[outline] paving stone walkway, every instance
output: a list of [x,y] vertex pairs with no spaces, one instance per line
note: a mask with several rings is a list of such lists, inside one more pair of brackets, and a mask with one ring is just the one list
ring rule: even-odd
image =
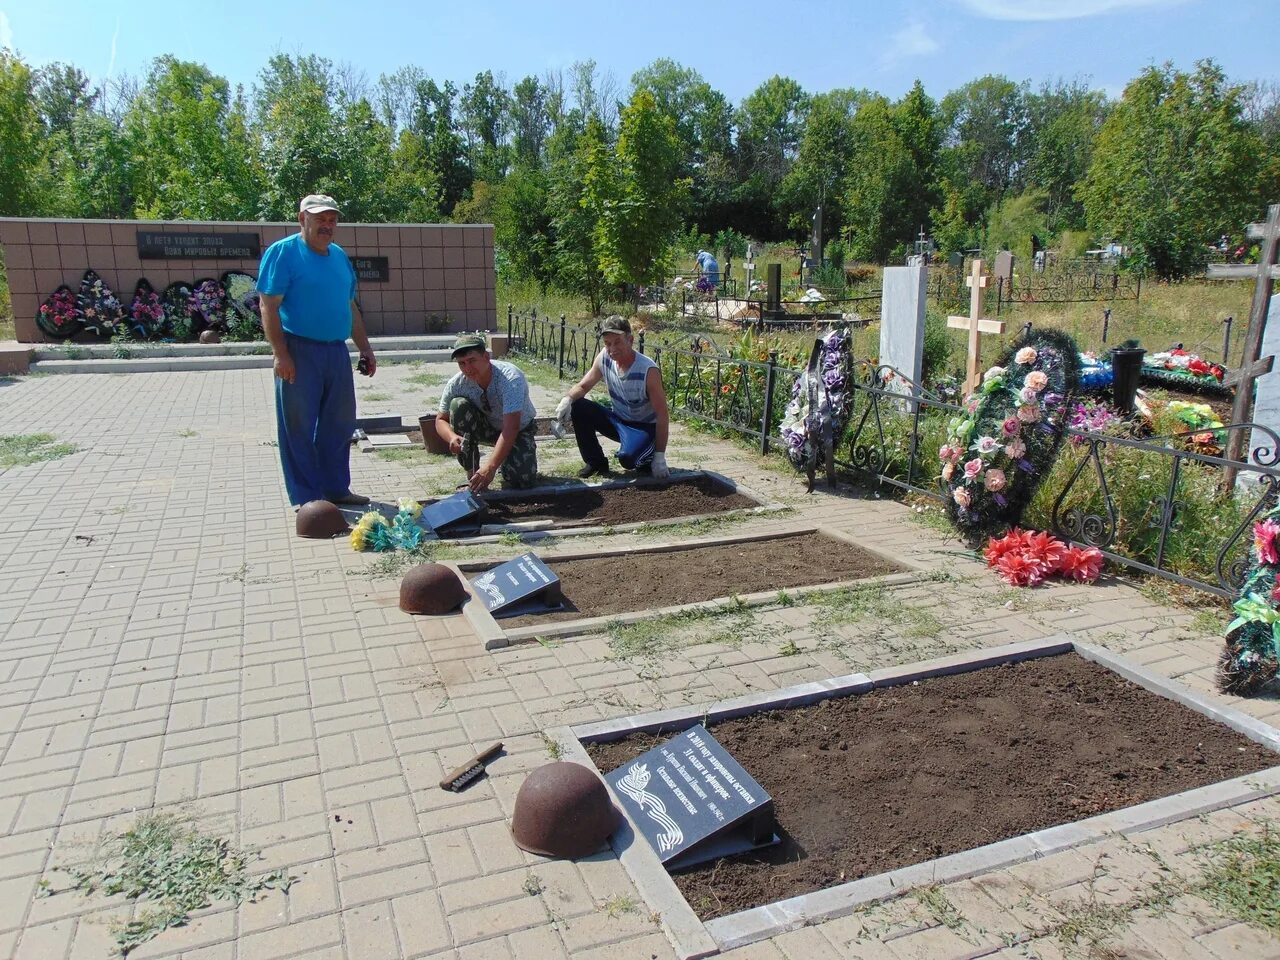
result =
[[[137,949],[131,957],[200,960],[611,957],[668,960],[673,950],[615,858],[607,852],[570,864],[519,852],[506,827],[522,776],[557,750],[541,733],[554,726],[709,700],[1068,630],[1207,692],[1219,640],[1196,630],[1194,612],[1161,606],[1123,582],[1011,591],[905,505],[852,490],[806,496],[794,475],[730,443],[677,427],[670,456],[674,466],[720,470],[792,508],[749,526],[754,531],[821,522],[930,568],[934,578],[891,590],[892,620],[853,616],[817,627],[812,607],[777,608],[631,645],[609,634],[486,652],[463,618],[413,619],[397,611],[394,561],[353,553],[347,543],[297,540],[277,465],[269,371],[52,376],[0,381],[0,434],[50,433],[81,448],[65,459],[0,470],[0,958],[109,958],[112,923],[131,915],[123,900],[59,891],[68,877],[56,868],[88,861],[97,843],[152,811],[183,812],[208,832],[262,852],[259,869],[285,868],[298,882],[236,908],[216,905]],[[1280,941],[1223,915],[1194,894],[1204,843],[1259,828],[1280,813],[1273,798],[925,891],[726,954],[736,960],[1035,958],[1280,958]],[[352,455],[356,488],[383,500],[451,491],[460,478],[451,462],[414,450]],[[361,414],[431,412],[450,365],[388,366],[360,389]],[[507,745],[486,779],[459,795],[437,789],[442,774],[497,738]],[[566,475],[577,463],[571,440],[541,447],[544,472]],[[1268,722],[1280,722],[1280,701],[1263,699],[1234,703]],[[545,372],[535,373],[535,402],[548,411],[559,394]],[[451,549],[450,557],[512,555],[518,545]],[[594,538],[591,544],[656,543],[654,534]],[[717,525],[655,536],[714,535]]]

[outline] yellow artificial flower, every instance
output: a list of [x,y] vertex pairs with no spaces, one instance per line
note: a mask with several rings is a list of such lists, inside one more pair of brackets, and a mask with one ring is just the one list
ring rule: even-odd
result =
[[357,524],[357,528],[367,532],[371,531],[376,525],[385,522],[381,514],[376,511],[370,511],[363,514]]
[[422,509],[421,505],[416,499],[410,498],[401,498],[396,502],[400,512],[408,511],[414,520],[417,520],[421,513]]
[[350,540],[353,550],[359,552],[363,550],[365,546],[365,531],[359,524],[352,529],[350,536]]

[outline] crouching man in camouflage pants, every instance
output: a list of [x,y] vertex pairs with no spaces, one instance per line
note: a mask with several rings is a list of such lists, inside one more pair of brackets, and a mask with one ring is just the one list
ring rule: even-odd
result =
[[[489,359],[484,338],[478,335],[461,335],[455,341],[451,355],[460,371],[445,384],[435,422],[437,433],[467,472],[469,489],[476,493],[487,490],[500,468],[504,488],[526,488],[536,485],[538,475],[535,436],[535,412],[524,375],[514,364]],[[493,444],[491,457],[480,463],[478,444]]]

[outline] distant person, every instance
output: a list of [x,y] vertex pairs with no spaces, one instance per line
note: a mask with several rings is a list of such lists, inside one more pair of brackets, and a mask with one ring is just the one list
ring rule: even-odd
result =
[[331,196],[312,194],[299,203],[299,233],[273,243],[262,255],[257,283],[264,332],[273,352],[279,453],[288,497],[294,506],[320,499],[343,505],[368,505],[369,497],[350,491],[350,445],[356,422],[354,382],[346,340],[350,337],[359,349],[361,374],[373,377],[377,364],[356,299],[356,274],[345,251],[332,241],[340,210]]
[[[669,431],[669,413],[659,369],[653,360],[634,350],[631,326],[625,318],[615,315],[606,318],[600,325],[604,347],[587,373],[558,404],[555,415],[562,424],[572,420],[578,447],[585,466],[578,473],[583,479],[610,473],[609,463],[597,436],[602,435],[620,444],[617,456],[623,468],[650,474],[657,479],[667,479],[670,474],[665,455]],[[613,407],[608,408],[585,397],[602,379],[605,383]]]
[[[538,475],[535,435],[535,412],[524,373],[512,363],[490,359],[484,337],[476,334],[463,334],[456,339],[451,354],[460,371],[445,384],[435,422],[437,434],[467,472],[467,485],[474,494],[487,490],[500,470],[505,488],[521,489],[536,486]],[[493,445],[493,452],[482,465],[479,461],[480,444]]]
[[719,284],[719,265],[715,257],[710,252],[703,250],[697,253],[696,260],[701,276],[705,277],[712,284]]

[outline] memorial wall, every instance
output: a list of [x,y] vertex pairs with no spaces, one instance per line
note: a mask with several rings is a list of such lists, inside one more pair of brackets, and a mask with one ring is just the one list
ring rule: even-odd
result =
[[[256,278],[260,252],[273,242],[298,231],[297,223],[63,220],[0,217],[0,247],[9,284],[18,341],[32,343],[50,340],[35,323],[41,304],[63,285],[76,292],[87,269],[95,271],[127,307],[141,278],[159,292],[174,283],[191,283],[237,271]],[[352,259],[360,278],[359,298],[370,336],[386,336],[497,329],[493,229],[491,225],[386,225],[340,224],[334,239]],[[85,332],[73,339],[95,339]]]

